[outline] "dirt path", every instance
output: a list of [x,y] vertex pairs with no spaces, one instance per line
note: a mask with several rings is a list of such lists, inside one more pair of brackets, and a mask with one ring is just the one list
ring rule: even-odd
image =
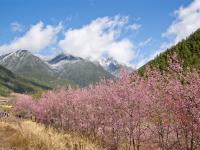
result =
[[[12,149],[10,143],[8,142],[16,132],[16,130],[7,124],[5,120],[10,120],[10,116],[9,118],[0,118],[0,150],[15,150],[13,149]],[[11,101],[12,97],[4,97],[0,96],[0,106],[5,105],[9,105],[10,101]],[[1,109],[0,107],[0,111],[2,111]]]

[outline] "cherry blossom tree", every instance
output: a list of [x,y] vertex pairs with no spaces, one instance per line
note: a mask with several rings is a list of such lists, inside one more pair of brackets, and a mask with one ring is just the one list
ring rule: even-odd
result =
[[126,71],[122,71],[119,79],[111,80],[103,80],[95,85],[91,85],[84,88],[71,88],[65,89],[63,88],[47,92],[39,100],[35,100],[30,96],[22,95],[16,99],[16,112],[23,112],[29,115],[31,114],[36,117],[36,120],[45,124],[66,130],[78,132],[91,137],[100,139],[110,149],[116,150],[123,146],[126,150],[140,150],[151,149],[166,150],[177,149],[198,150],[200,147],[200,78],[198,70],[184,70],[178,60],[175,54],[169,60],[169,66],[166,71],[161,72],[153,68],[147,68],[143,77],[136,72],[130,75]]

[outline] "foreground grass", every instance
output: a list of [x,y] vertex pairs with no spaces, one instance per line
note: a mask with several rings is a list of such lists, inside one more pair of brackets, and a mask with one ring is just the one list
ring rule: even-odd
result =
[[[103,150],[100,146],[96,145],[88,140],[87,138],[80,137],[76,135],[69,134],[65,134],[57,131],[51,128],[46,128],[45,126],[29,121],[22,121],[22,122],[15,123],[17,122],[12,123],[0,122],[0,134],[4,135],[4,139],[6,139],[5,143],[11,147],[20,150]],[[8,137],[6,134],[9,133]]]

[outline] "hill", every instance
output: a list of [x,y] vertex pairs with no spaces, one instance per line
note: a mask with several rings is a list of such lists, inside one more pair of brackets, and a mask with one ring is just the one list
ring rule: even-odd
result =
[[145,66],[149,65],[151,67],[155,67],[160,69],[161,71],[166,69],[168,65],[168,57],[176,53],[178,58],[182,63],[183,61],[183,68],[185,69],[190,68],[195,68],[199,70],[200,68],[200,29],[197,30],[197,31],[192,34],[187,38],[183,40],[176,45],[168,49],[164,52],[159,55],[153,60],[148,63],[142,67],[141,66],[140,71],[144,71]]
[[32,93],[41,90],[46,89],[50,89],[47,85],[30,80],[26,79],[16,75],[12,72],[1,66],[0,67],[0,95],[5,96],[7,96],[10,92],[25,93],[31,92]]

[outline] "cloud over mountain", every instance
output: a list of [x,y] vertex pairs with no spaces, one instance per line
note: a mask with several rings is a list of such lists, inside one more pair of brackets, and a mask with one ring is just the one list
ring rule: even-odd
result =
[[94,20],[89,24],[82,27],[78,29],[70,29],[65,32],[65,36],[64,39],[59,42],[59,47],[65,51],[67,53],[69,53],[73,55],[85,58],[89,58],[94,60],[102,58],[104,56],[111,57],[115,59],[121,63],[128,64],[130,64],[131,61],[134,57],[134,46],[133,42],[128,39],[121,36],[122,35],[122,31],[129,25],[128,20],[129,22],[129,17],[116,16],[114,17],[106,17],[98,18]]

